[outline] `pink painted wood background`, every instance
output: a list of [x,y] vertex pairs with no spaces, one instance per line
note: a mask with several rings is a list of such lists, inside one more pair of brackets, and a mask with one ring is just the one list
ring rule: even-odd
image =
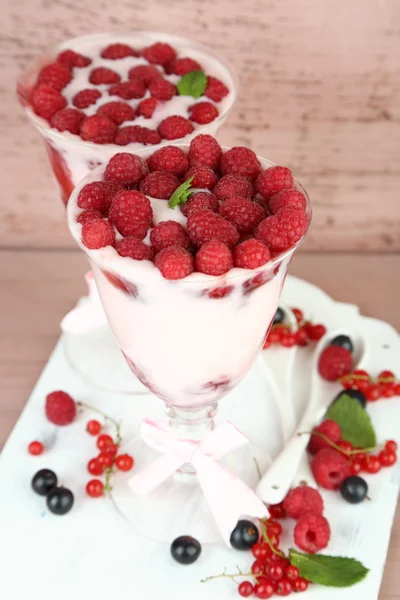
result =
[[290,166],[308,189],[314,204],[314,223],[304,248],[311,250],[355,250],[400,251],[400,2],[396,0],[213,0],[119,0],[114,3],[100,0],[1,0],[2,26],[0,113],[2,136],[1,151],[1,192],[0,233],[2,246],[68,247],[73,245],[65,225],[63,210],[52,185],[44,151],[37,136],[24,117],[15,99],[14,90],[17,74],[27,61],[48,46],[75,35],[104,30],[157,29],[188,36],[209,44],[222,53],[236,66],[241,82],[239,102],[219,135],[225,144],[249,144],[260,154]]

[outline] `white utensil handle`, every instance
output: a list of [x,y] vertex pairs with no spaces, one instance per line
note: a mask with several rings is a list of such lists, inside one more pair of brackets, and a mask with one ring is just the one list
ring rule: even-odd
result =
[[303,452],[298,469],[292,482],[292,486],[295,487],[306,484],[310,487],[319,488],[314,478],[310,465],[309,456],[308,458],[307,452]]

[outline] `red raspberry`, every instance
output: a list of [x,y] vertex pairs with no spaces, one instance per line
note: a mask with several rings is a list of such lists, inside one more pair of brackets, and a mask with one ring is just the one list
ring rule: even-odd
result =
[[83,210],[77,218],[77,222],[83,225],[84,223],[97,219],[102,218],[102,215],[100,211],[93,209],[89,209],[87,210]]
[[143,82],[147,86],[154,80],[162,76],[159,70],[155,66],[151,65],[138,65],[131,68],[128,73],[128,80],[139,80]]
[[146,88],[143,82],[137,79],[112,85],[108,90],[109,95],[115,95],[125,100],[138,99],[142,98],[146,92]]
[[116,243],[116,249],[119,255],[123,257],[127,257],[131,258],[135,260],[148,260],[152,261],[154,257],[154,252],[148,245],[141,241],[133,237],[128,237],[120,240]]
[[113,227],[108,221],[101,219],[86,221],[82,227],[82,233],[81,235],[83,244],[90,249],[97,249],[108,246],[114,246],[115,242],[115,233]]
[[53,424],[61,426],[72,423],[76,415],[76,404],[70,395],[63,391],[55,391],[47,395],[45,405],[45,411],[47,419]]
[[220,201],[230,198],[238,196],[246,198],[253,198],[255,192],[252,183],[247,179],[239,175],[230,174],[222,177],[217,184],[213,192]]
[[144,49],[142,53],[143,56],[149,63],[162,65],[166,65],[176,58],[176,52],[170,45],[166,43],[158,42]]
[[115,139],[115,142],[117,145],[124,146],[131,143],[138,143],[146,145],[148,144],[155,145],[161,142],[161,138],[157,131],[144,127],[137,125],[123,127],[119,130]]
[[181,279],[189,275],[193,272],[194,264],[193,256],[188,251],[181,247],[177,246],[171,246],[160,251],[156,256],[155,263],[161,272],[164,278],[171,280]]
[[218,111],[214,104],[207,102],[199,102],[189,107],[189,116],[191,120],[197,123],[202,124],[207,124],[215,120],[218,116]]
[[311,467],[316,482],[325,489],[338,489],[343,481],[350,476],[351,472],[350,464],[347,458],[341,453],[332,448],[323,448],[312,458]]
[[181,116],[175,115],[166,118],[160,123],[158,127],[158,131],[162,138],[170,140],[179,139],[184,137],[189,134],[193,132],[194,128],[190,121]]
[[123,152],[115,154],[108,162],[105,172],[104,178],[108,181],[112,181],[123,184],[123,185],[139,183],[148,173],[148,168],[144,160],[140,156]]
[[[315,432],[322,434],[334,443],[336,443],[342,438],[342,434],[340,426],[336,422],[329,419],[322,422],[321,424],[314,428]],[[309,442],[308,447],[308,451],[312,454],[316,454],[320,450],[327,447],[331,447],[327,441],[320,437],[316,435],[312,435]]]
[[210,210],[217,213],[219,208],[219,204],[217,199],[213,194],[206,192],[197,192],[199,193],[192,194],[186,202],[180,206],[181,211],[186,217],[195,212],[202,210]]
[[98,108],[97,114],[104,115],[108,116],[116,125],[121,125],[125,121],[132,121],[135,117],[135,112],[133,108],[129,105],[124,102],[118,101],[113,101],[102,105]]
[[239,174],[252,180],[256,178],[260,172],[261,166],[255,153],[251,149],[244,147],[233,147],[224,153],[221,160],[221,171],[223,175],[230,174]]
[[255,237],[264,242],[272,251],[277,252],[286,250],[294,246],[303,236],[307,230],[308,222],[307,216],[303,211],[291,207],[287,207],[274,215],[266,218],[260,223],[255,231]]
[[114,198],[109,213],[109,219],[123,236],[127,237],[131,236],[140,240],[144,239],[151,224],[153,216],[152,208],[149,199],[141,193],[133,190],[134,191],[120,191]]
[[249,269],[254,269],[260,267],[270,260],[271,256],[269,250],[263,243],[252,238],[242,242],[234,248],[233,254],[235,267]]
[[274,214],[280,210],[289,206],[298,208],[305,211],[307,203],[305,196],[299,191],[293,188],[291,189],[284,190],[275,195],[270,198],[269,203],[269,208],[271,213]]
[[38,77],[38,84],[44,84],[48,85],[54,89],[59,92],[71,81],[72,77],[70,69],[64,65],[58,62],[55,62],[44,67],[40,70]]
[[202,68],[199,63],[195,60],[189,57],[180,57],[182,58],[177,58],[169,63],[165,68],[166,72],[171,74],[172,73],[181,76],[193,71],[202,70]]
[[329,524],[326,518],[321,515],[307,514],[299,518],[294,529],[294,539],[297,546],[306,552],[314,554],[327,547],[331,536],[331,532]]
[[120,43],[115,43],[107,46],[101,53],[101,57],[106,59],[115,60],[122,59],[126,57],[133,56],[138,56],[137,51],[133,49],[133,48],[126,44]]
[[219,276],[229,271],[233,266],[232,253],[226,244],[217,240],[211,240],[202,245],[195,257],[195,266],[197,271],[210,275]]
[[191,239],[194,245],[199,247],[206,242],[212,240],[218,240],[226,244],[230,247],[234,246],[239,241],[239,235],[235,227],[230,223],[210,210],[202,210],[190,213],[187,219],[187,228]]
[[140,185],[140,190],[145,194],[154,198],[169,200],[176,189],[179,187],[180,183],[179,179],[170,173],[163,171],[155,171],[148,174]]
[[118,83],[121,79],[120,75],[114,71],[105,67],[97,67],[91,71],[89,78],[89,82],[95,85],[105,84],[109,85]]
[[39,116],[48,120],[52,118],[57,112],[66,107],[66,100],[62,95],[51,86],[42,84],[35,88],[32,95],[32,106],[35,113]]
[[217,140],[210,135],[206,134],[200,134],[193,139],[190,144],[188,155],[190,166],[193,167],[206,166],[214,170],[218,170],[222,154],[222,150]]
[[153,228],[150,234],[150,240],[152,247],[156,253],[160,252],[162,249],[173,246],[178,246],[187,249],[189,246],[189,238],[187,233],[181,224],[172,220],[162,221]]
[[184,179],[185,181],[193,176],[193,180],[191,183],[191,187],[196,188],[211,189],[216,185],[217,179],[215,172],[211,168],[204,166],[198,167],[193,167],[185,174]]
[[80,109],[88,108],[90,105],[95,104],[102,95],[100,91],[96,89],[92,89],[88,88],[80,91],[73,97],[72,101],[75,106]]
[[112,182],[97,181],[86,184],[80,191],[78,195],[77,202],[78,207],[85,209],[92,209],[99,211],[103,214],[107,214],[114,196],[124,187],[121,184]]
[[330,381],[335,381],[351,372],[353,365],[353,358],[351,352],[348,350],[339,346],[331,345],[324,348],[320,355],[318,362],[318,370],[321,376],[322,377]]
[[225,200],[220,207],[220,214],[234,224],[240,233],[249,233],[266,217],[263,207],[250,199],[238,196]]
[[86,117],[82,124],[80,135],[83,140],[99,144],[109,144],[114,142],[117,131],[117,127],[111,119],[105,115],[95,115]]
[[78,110],[71,108],[64,108],[56,113],[51,119],[50,122],[51,126],[59,131],[68,131],[74,134],[79,134],[81,125],[85,117],[84,113]]
[[181,177],[189,168],[188,160],[182,149],[174,146],[164,146],[152,154],[147,161],[150,171],[156,171],[160,170],[169,172],[178,177]]
[[262,194],[265,198],[269,198],[286,189],[294,187],[294,181],[292,173],[287,167],[278,166],[274,166],[269,168],[258,176],[255,183],[255,187],[258,193]]
[[149,84],[149,89],[151,96],[161,101],[167,101],[171,99],[177,92],[176,87],[172,83],[165,79],[161,78],[157,78]]
[[158,103],[156,98],[146,98],[140,102],[136,109],[136,112],[137,116],[142,116],[145,118],[151,118],[156,108]]
[[59,53],[57,57],[57,62],[61,63],[70,69],[74,67],[82,68],[92,63],[91,59],[83,55],[79,54],[72,50],[67,49]]
[[315,489],[306,485],[301,485],[289,491],[283,502],[283,506],[288,516],[294,519],[298,519],[308,513],[316,515],[322,515],[324,507],[323,500],[319,492]]
[[216,78],[208,75],[207,80],[207,86],[204,94],[209,98],[215,102],[220,102],[229,92],[229,90],[223,82]]

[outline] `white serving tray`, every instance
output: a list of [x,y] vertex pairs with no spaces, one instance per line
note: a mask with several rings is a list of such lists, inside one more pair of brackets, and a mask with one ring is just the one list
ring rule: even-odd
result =
[[[174,600],[227,600],[238,598],[235,584],[225,579],[201,584],[200,579],[223,571],[234,572],[237,564],[245,571],[252,563],[251,555],[227,549],[223,544],[205,544],[200,559],[189,567],[180,566],[170,558],[168,544],[154,541],[139,534],[119,514],[108,499],[87,499],[83,488],[90,477],[86,470],[87,461],[95,454],[93,438],[85,433],[85,423],[92,416],[85,412],[70,426],[58,429],[55,445],[41,457],[29,457],[26,447],[31,440],[54,434],[54,428],[43,418],[44,395],[56,389],[65,389],[76,399],[94,404],[122,421],[124,439],[133,436],[142,417],[146,415],[163,417],[163,404],[152,395],[131,397],[95,390],[82,381],[70,368],[66,360],[61,337],[0,456],[0,598],[6,600],[72,600],[109,600],[113,598],[147,600],[162,598]],[[371,501],[358,506],[348,505],[334,492],[323,493],[327,515],[333,531],[331,543],[325,553],[355,556],[372,570],[363,582],[352,588],[337,590],[312,585],[302,598],[354,600],[376,600],[378,596],[400,484],[400,469],[396,466],[368,478]],[[399,371],[400,339],[396,331],[386,323],[360,316],[356,307],[335,302],[321,290],[297,278],[287,277],[282,299],[286,304],[303,309],[307,316],[324,323],[330,328],[344,326],[361,332],[374,349],[373,364],[367,366],[373,375],[385,368]],[[279,412],[273,398],[273,389],[265,374],[264,363],[277,349],[266,350],[246,378],[220,405],[218,420],[228,419],[235,423],[265,455],[275,456],[283,442]],[[75,495],[75,505],[70,514],[58,518],[46,510],[44,500],[30,491],[31,476],[43,466],[56,470],[61,482],[72,489]],[[400,398],[378,401],[368,407],[380,440],[399,437]],[[308,367],[312,352],[308,349],[300,349],[297,354],[295,374],[296,414],[301,415],[307,399]],[[339,387],[332,384],[332,398]],[[183,509],[177,505],[177,515]]]

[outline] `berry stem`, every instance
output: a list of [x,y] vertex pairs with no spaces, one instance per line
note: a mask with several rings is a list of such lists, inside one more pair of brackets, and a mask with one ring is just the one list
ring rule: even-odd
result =
[[281,551],[275,548],[272,544],[267,532],[267,528],[264,522],[261,519],[260,524],[261,522],[262,536],[263,538],[267,543],[273,553],[281,557],[285,558],[285,554]]
[[251,572],[249,573],[243,573],[239,567],[237,565],[236,569],[237,567],[238,572],[233,574],[229,574],[226,572],[226,568],[225,568],[223,573],[211,576],[209,576],[201,580],[201,583],[206,583],[212,580],[220,578],[227,578],[232,579],[236,584],[237,582],[234,578],[241,577],[250,577],[254,579],[255,579],[260,575],[256,575]]
[[350,451],[346,451],[341,447],[328,438],[326,435],[315,430],[310,431],[312,432],[301,432],[297,435],[313,435],[322,439],[326,442],[333,448],[346,455],[347,456],[353,456],[358,454],[369,453],[374,452],[383,448],[383,446],[376,446],[368,448],[356,449]]
[[120,423],[118,422],[112,417],[106,414],[105,412],[98,408],[81,401],[79,401],[75,404],[82,408],[85,408],[93,411],[102,416],[106,422],[110,422],[114,426],[116,430],[116,446],[120,446],[122,439],[120,428]]

